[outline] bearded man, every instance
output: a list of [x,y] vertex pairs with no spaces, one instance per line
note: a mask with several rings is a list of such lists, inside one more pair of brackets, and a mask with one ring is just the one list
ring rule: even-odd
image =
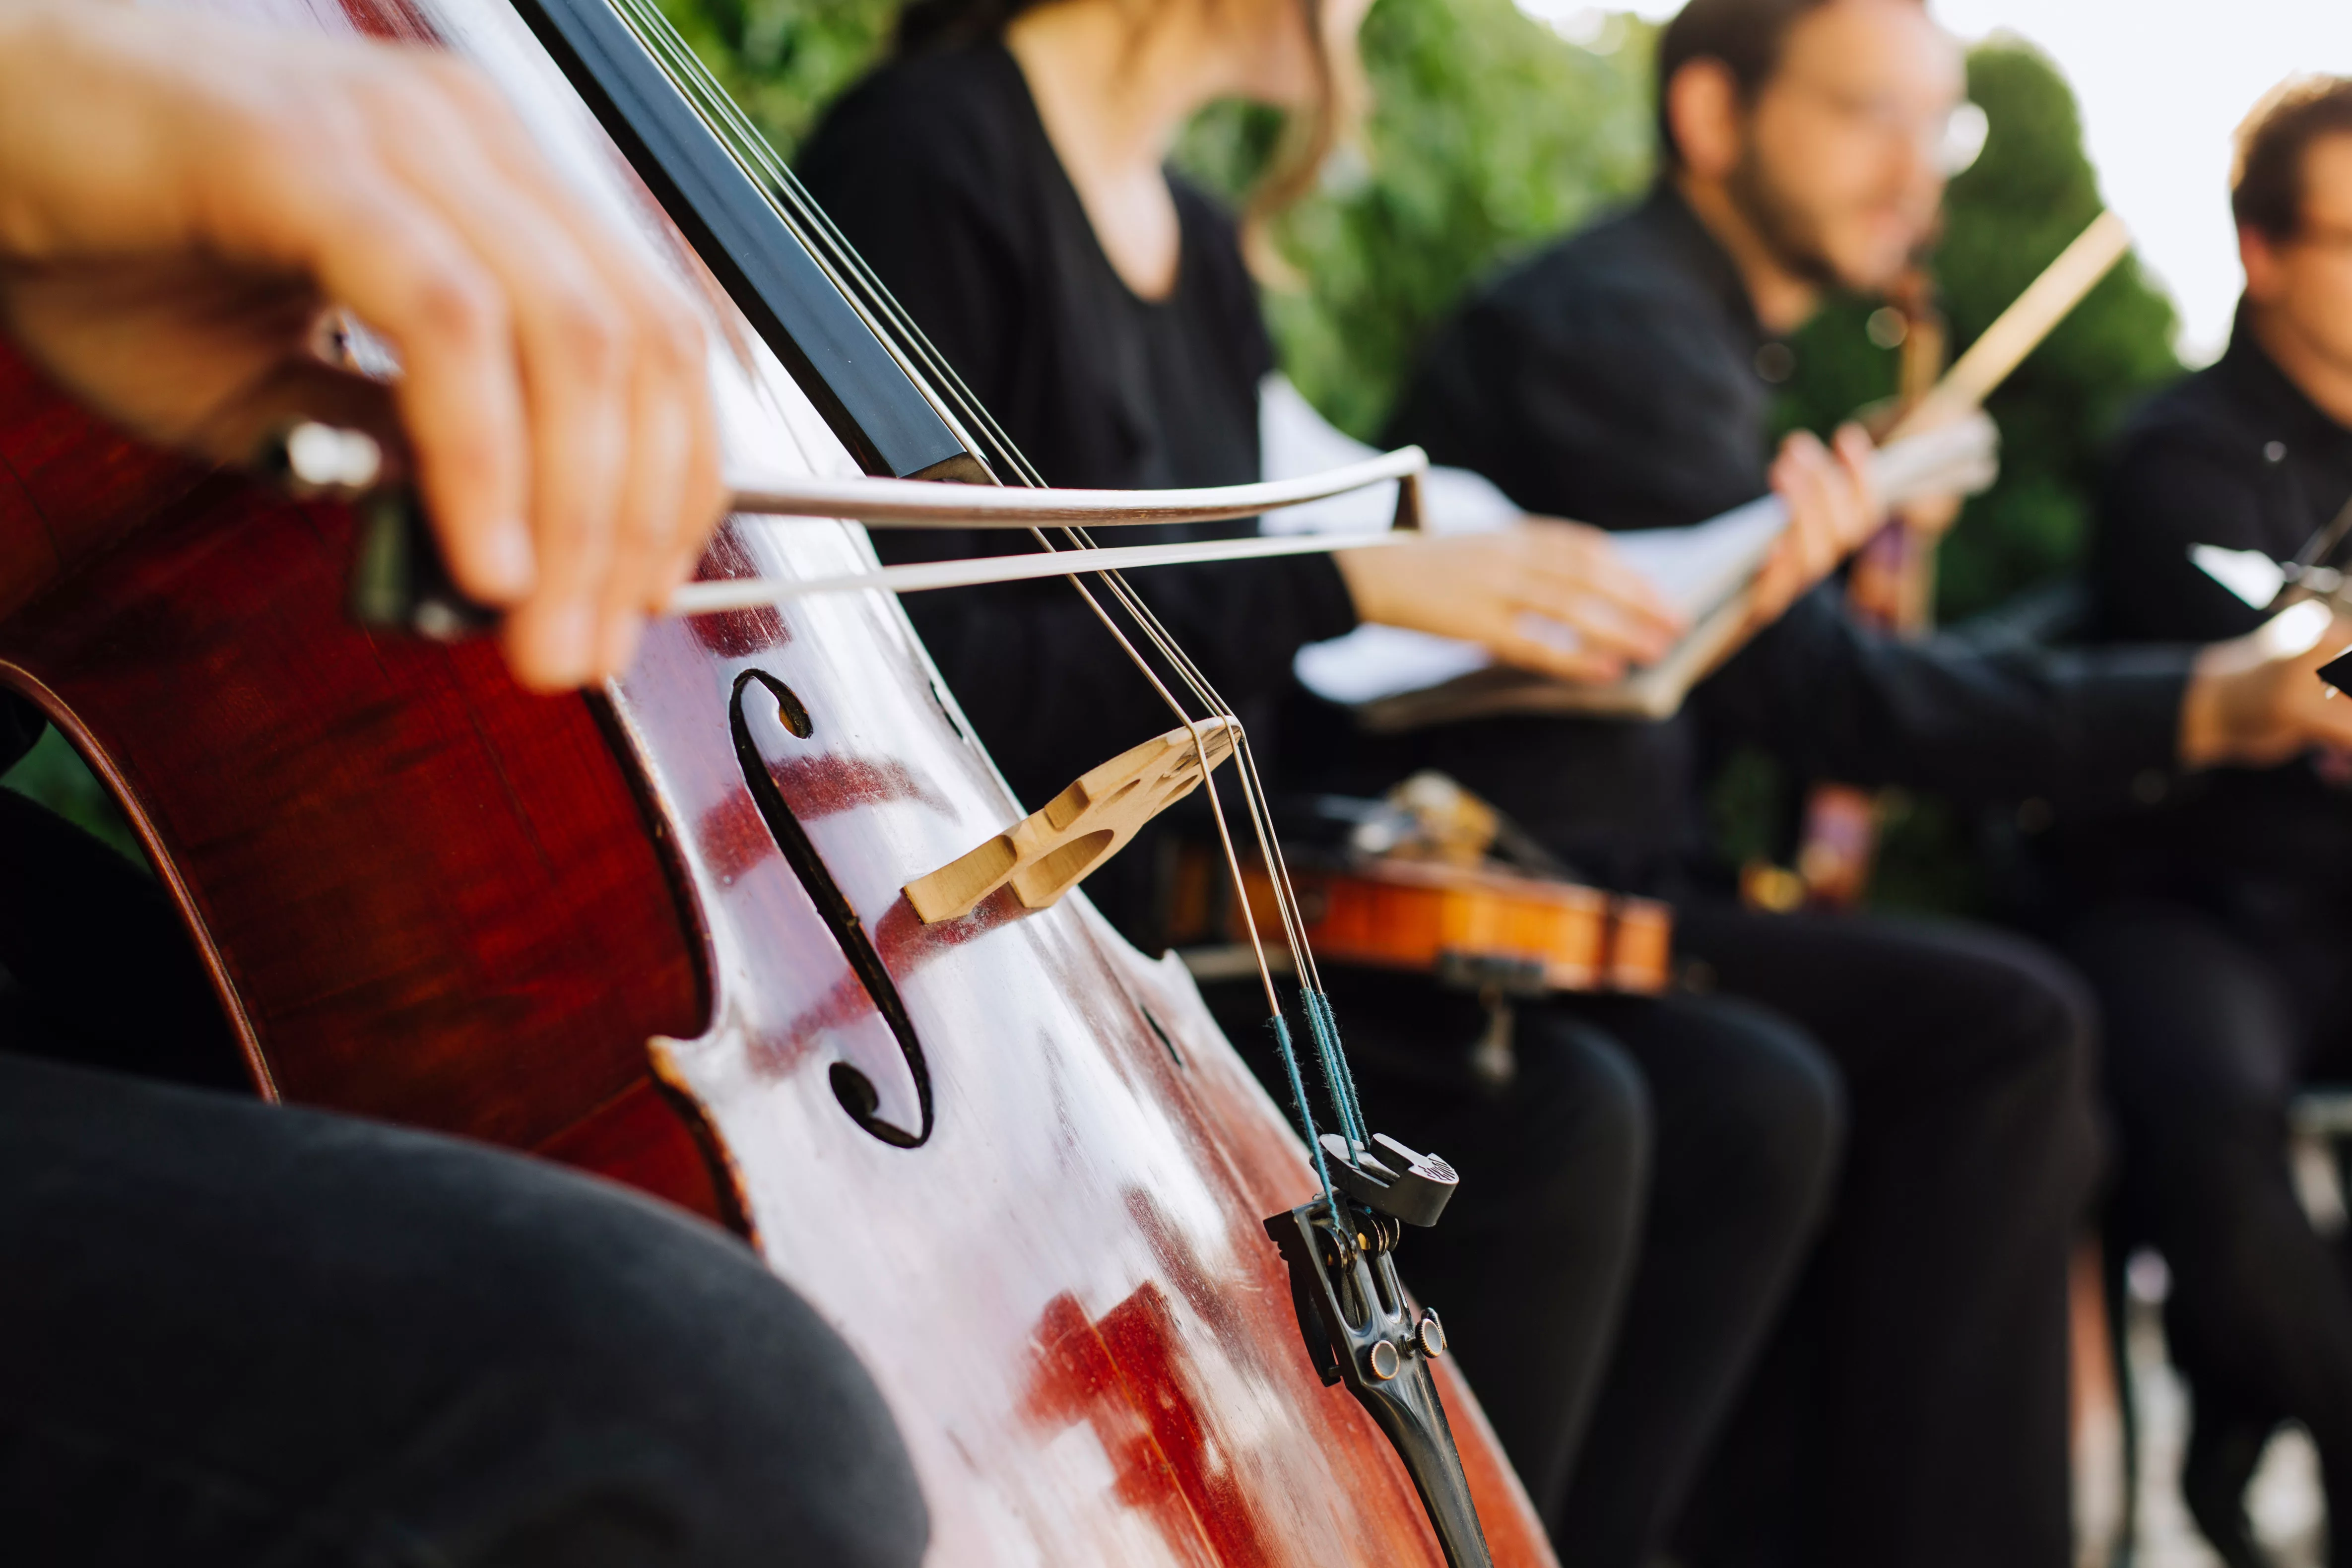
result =
[[[1519,717],[1444,724],[1395,742],[1354,741],[1347,765],[1381,777],[1416,764],[1443,767],[1513,815],[1589,875],[1676,900],[1679,945],[1727,993],[1768,1008],[1817,1039],[1843,1079],[1851,1114],[1843,1169],[1821,1241],[1743,1387],[1727,1388],[1718,1457],[1681,1534],[1689,1562],[2061,1566],[2069,1555],[2066,1260],[2099,1160],[2089,1092],[2094,1011],[2081,983],[2059,960],[2021,939],[1953,921],[1747,910],[1715,884],[1700,792],[1710,761],[1734,742],[1762,743],[1803,775],[1934,786],[1984,800],[2039,797],[2062,816],[2126,809],[2137,784],[2200,760],[2191,655],[2110,649],[2095,660],[1875,637],[1847,618],[1833,591],[1815,591],[1658,724]],[[1891,284],[1934,234],[1965,84],[1961,51],[1915,0],[1692,0],[1659,40],[1660,177],[1643,202],[1541,253],[1495,282],[1434,337],[1389,434],[1492,479],[1524,509],[1622,530],[1694,523],[1764,493],[1774,389],[1794,367],[1787,339],[1833,286],[1870,291]],[[1658,1270],[1637,1279],[1576,1489],[1598,1518],[1640,1446],[1612,1441],[1679,1372],[1671,1346],[1684,1324],[1728,1305]]]

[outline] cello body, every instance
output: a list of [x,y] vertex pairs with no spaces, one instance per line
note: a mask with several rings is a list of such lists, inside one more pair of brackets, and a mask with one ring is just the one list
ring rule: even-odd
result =
[[[131,443],[0,353],[0,681],[39,705],[114,792],[184,913],[262,1094],[528,1149],[650,1191],[735,1227],[856,1346],[895,1412],[925,1488],[935,1564],[1440,1564],[1442,1552],[1397,1453],[1357,1403],[1318,1381],[1265,1220],[1316,1192],[1301,1143],[1206,1016],[1181,969],[1141,958],[1078,897],[1033,913],[1002,891],[962,919],[925,926],[899,888],[1022,816],[894,602],[873,593],[655,626],[632,672],[594,694],[542,700],[512,686],[494,649],[363,634],[341,612],[352,518]],[[243,0],[217,5],[276,24],[440,43],[478,62],[570,173],[709,302],[729,449],[821,474],[856,474],[850,450],[695,256],[526,26],[499,0]],[[1541,1527],[1447,1359],[1435,1364],[1495,1562],[1550,1564]],[[830,574],[872,563],[864,532],[846,522],[733,521],[711,547],[705,575]]]

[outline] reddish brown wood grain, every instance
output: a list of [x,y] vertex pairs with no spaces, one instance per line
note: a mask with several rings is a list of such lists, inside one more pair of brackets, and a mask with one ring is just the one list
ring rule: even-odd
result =
[[[1020,815],[983,754],[955,724],[904,616],[882,596],[837,597],[654,632],[629,676],[594,697],[533,699],[508,681],[493,650],[364,637],[341,616],[350,521],[128,444],[0,355],[0,679],[43,701],[123,796],[277,1093],[540,1151],[736,1220],[866,1360],[899,1419],[932,1505],[935,1563],[1432,1564],[1441,1556],[1394,1451],[1347,1394],[1321,1387],[1302,1348],[1281,1265],[1259,1222],[1313,1190],[1299,1145],[1174,969],[1142,960],[1077,898],[1029,916],[1001,898],[940,927],[915,921],[898,889]],[[296,7],[320,23],[453,41],[491,72],[584,183],[665,231],[513,16],[488,0],[375,8],[352,0],[352,16]],[[844,472],[845,454],[736,317],[714,317],[744,413],[728,434],[768,463]],[[849,908],[886,976],[877,1004],[763,815],[730,725],[735,702],[783,685],[811,716],[803,736],[756,700],[741,709],[749,763]],[[1549,1565],[1541,1531],[1461,1383],[1444,1388],[1498,1563]],[[834,573],[871,558],[847,524],[736,522],[712,550],[706,572]],[[836,1097],[848,1073],[870,1085],[877,1137]]]

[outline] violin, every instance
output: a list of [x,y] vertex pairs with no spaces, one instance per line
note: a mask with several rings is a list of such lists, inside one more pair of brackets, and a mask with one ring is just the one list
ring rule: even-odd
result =
[[[1328,869],[1306,862],[1294,874],[1312,944],[1328,961],[1431,973],[1457,987],[1525,996],[1560,992],[1656,994],[1671,982],[1672,916],[1665,904],[1485,865],[1465,867],[1386,857]],[[1256,906],[1271,903],[1270,890],[1255,877],[1247,885]]]
[[[494,648],[362,628],[343,610],[360,514],[131,443],[0,353],[0,680],[44,711],[121,804],[204,960],[257,1093],[509,1144],[632,1184],[734,1227],[851,1342],[892,1406],[926,1491],[938,1563],[1551,1564],[1542,1530],[1428,1318],[1398,1287],[1382,1184],[1421,1204],[1446,1173],[1345,1127],[1338,1152],[1301,1141],[1216,1029],[1179,965],[1145,961],[1079,898],[1024,905],[1007,884],[958,916],[926,921],[902,890],[1022,816],[893,599],[874,591],[822,594],[656,622],[628,674],[584,695],[535,698],[514,685]],[[646,4],[600,0],[206,0],[262,22],[448,47],[478,64],[580,186],[622,216],[707,306],[730,453],[811,480],[1019,481],[1018,463]],[[702,583],[858,578],[876,563],[856,524],[736,517],[702,561]],[[1330,1159],[1370,1207],[1329,1195]]]
[[[1497,1087],[1516,1076],[1511,1003],[1561,993],[1658,994],[1674,980],[1672,910],[1661,901],[1604,891],[1575,880],[1548,850],[1496,808],[1444,774],[1426,770],[1401,782],[1381,802],[1327,797],[1288,803],[1286,860],[1306,943],[1323,962],[1428,975],[1440,984],[1477,994],[1488,1012],[1486,1033],[1471,1047],[1472,1070]],[[1196,846],[1180,856],[1167,928],[1189,969],[1203,981],[1247,973],[1244,947],[1203,944],[1214,933],[1232,942],[1282,940],[1282,908],[1264,862],[1245,864],[1238,895],[1212,913],[1210,861]]]

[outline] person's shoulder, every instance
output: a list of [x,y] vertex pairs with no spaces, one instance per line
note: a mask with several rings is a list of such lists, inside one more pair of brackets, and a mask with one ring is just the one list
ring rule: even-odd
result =
[[1552,242],[1513,266],[1497,279],[1495,292],[1513,299],[1570,307],[1589,299],[1626,299],[1664,292],[1677,272],[1647,217],[1645,204],[1621,208]]
[[831,106],[802,150],[796,166],[812,187],[872,182],[888,185],[932,174],[977,190],[996,189],[1018,166],[1020,98],[1016,67],[1000,46],[989,43],[891,58],[870,73]]
[[2111,449],[2111,468],[2126,477],[2182,458],[2203,462],[2230,462],[2255,458],[2262,445],[2262,433],[2238,406],[2219,364],[2185,375],[2144,399],[2124,420]]
[[1542,344],[1554,351],[1579,343],[1618,344],[1646,336],[1688,314],[1688,304],[1675,270],[1633,208],[1614,214],[1547,246],[1507,268],[1477,292],[1464,312],[1466,321],[1489,332],[1501,332],[1530,348]]

